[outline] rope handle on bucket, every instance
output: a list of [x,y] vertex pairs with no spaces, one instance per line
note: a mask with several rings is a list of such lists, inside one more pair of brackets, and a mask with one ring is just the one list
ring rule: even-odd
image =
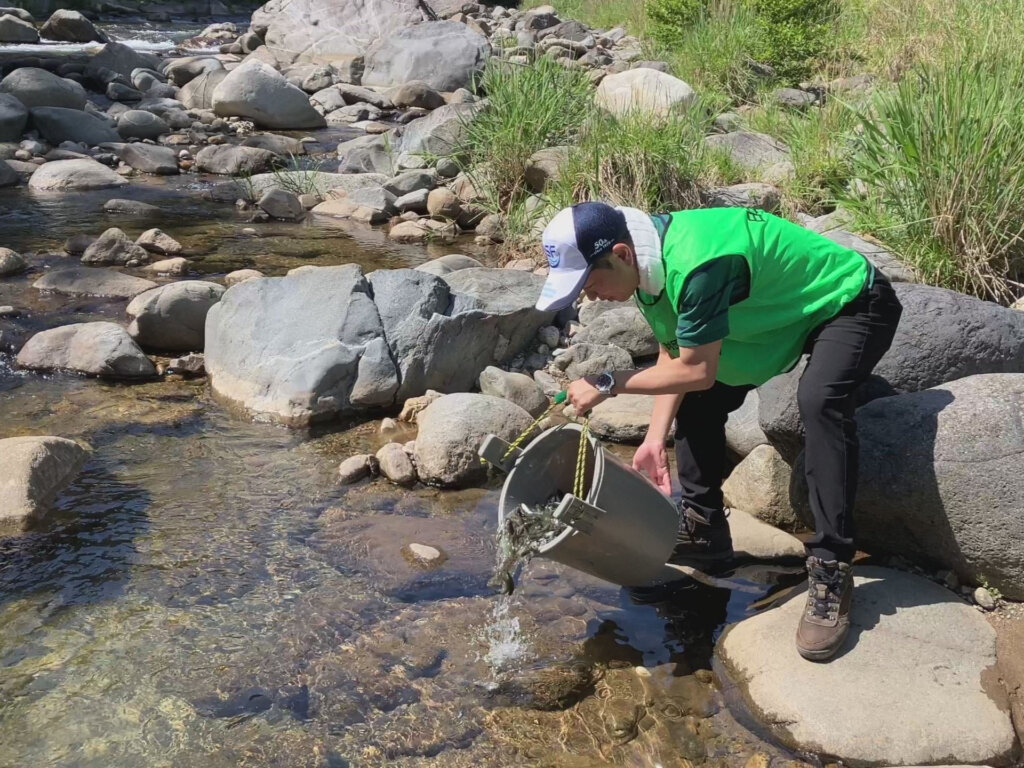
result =
[[[512,441],[500,461],[504,463],[536,428],[558,407],[564,404],[567,399],[567,391],[563,390],[554,396],[552,404]],[[578,450],[573,494],[579,498],[583,498],[585,491],[586,447],[589,431],[589,416],[583,422]],[[486,459],[480,457],[481,463],[487,463]]]

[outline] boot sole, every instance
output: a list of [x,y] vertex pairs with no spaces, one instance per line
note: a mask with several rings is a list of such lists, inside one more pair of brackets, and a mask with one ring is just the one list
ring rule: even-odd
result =
[[797,644],[797,649],[800,656],[807,660],[819,662],[832,659],[842,648],[846,640],[849,633],[849,625],[834,645],[823,649],[810,649],[804,648]]

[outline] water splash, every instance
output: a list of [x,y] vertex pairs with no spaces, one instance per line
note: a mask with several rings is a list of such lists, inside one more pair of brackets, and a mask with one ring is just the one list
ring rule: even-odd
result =
[[495,601],[491,621],[484,630],[484,638],[488,645],[488,651],[483,657],[491,669],[494,677],[520,664],[529,657],[529,644],[522,633],[519,618],[511,614],[511,595],[502,595]]

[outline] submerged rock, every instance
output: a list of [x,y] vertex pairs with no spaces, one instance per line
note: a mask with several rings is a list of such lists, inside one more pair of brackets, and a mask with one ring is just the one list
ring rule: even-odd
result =
[[349,458],[340,463],[338,470],[338,477],[340,485],[351,485],[371,475],[371,457],[367,454],[360,454]]
[[149,262],[149,254],[145,249],[134,243],[120,228],[110,228],[103,232],[101,236],[88,246],[81,258],[82,264],[97,265],[137,266]]
[[54,436],[27,436],[0,439],[0,526],[0,530],[11,529],[20,530],[41,515],[55,496],[75,479],[92,450],[74,441]]
[[377,452],[376,458],[379,463],[380,471],[387,479],[397,484],[406,486],[414,484],[417,478],[416,471],[409,456],[400,444],[392,442],[385,445]]
[[157,375],[153,364],[121,326],[108,322],[89,322],[68,325],[39,332],[24,345],[16,357],[19,367],[35,370],[64,370],[108,378],[147,378]]
[[73,267],[49,272],[45,274],[34,283],[33,287],[41,291],[48,291],[75,296],[96,296],[114,298],[131,298],[145,291],[157,287],[155,282],[125,274],[111,269],[102,269],[86,267]]
[[[884,765],[918,765],[946,763],[1002,764],[1011,758],[1016,744],[1004,691],[998,683],[994,631],[980,614],[944,588],[920,577],[875,567],[855,568],[855,596],[851,618],[851,632],[843,651],[827,664],[811,664],[798,655],[792,637],[805,603],[800,593],[780,607],[760,613],[731,626],[718,642],[717,653],[761,720],[790,748],[831,755],[851,764]],[[825,689],[843,692],[841,696],[821,696]]]

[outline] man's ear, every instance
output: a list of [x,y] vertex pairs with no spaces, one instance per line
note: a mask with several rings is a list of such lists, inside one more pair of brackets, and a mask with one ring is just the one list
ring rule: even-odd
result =
[[636,257],[632,247],[625,243],[619,242],[612,247],[612,253],[619,257],[622,261],[631,266],[636,264]]

